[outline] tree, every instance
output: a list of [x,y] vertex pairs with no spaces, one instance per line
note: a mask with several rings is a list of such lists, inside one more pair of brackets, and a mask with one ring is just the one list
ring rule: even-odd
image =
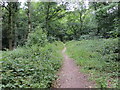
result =
[[110,32],[114,30],[115,26],[115,22],[116,22],[118,16],[117,13],[118,12],[117,5],[119,4],[115,3],[110,3],[106,2],[100,3],[95,2],[91,4],[94,6],[96,17],[97,22],[98,26],[97,30],[96,35],[102,36],[106,38],[110,37]]
[[28,37],[28,35],[31,31],[31,13],[30,15],[31,7],[31,0],[27,0],[27,11],[28,23],[28,34],[26,36],[26,40]]
[[[3,14],[3,24],[4,24],[6,25],[6,27],[4,28],[4,25],[3,25],[3,28],[6,29],[7,29],[7,33],[6,31],[7,37],[5,38],[9,40],[8,41],[9,49],[12,50],[14,45],[13,46],[14,39],[15,25],[16,22],[15,18],[17,17],[16,13],[18,12],[19,4],[17,1],[17,0],[15,1],[17,2],[8,2],[10,1],[4,2],[2,4],[3,9],[4,7],[3,11],[4,10],[6,15],[4,16]],[[7,5],[4,4],[7,3]],[[6,16],[7,18],[8,19],[5,18]],[[4,21],[6,22],[5,24]]]

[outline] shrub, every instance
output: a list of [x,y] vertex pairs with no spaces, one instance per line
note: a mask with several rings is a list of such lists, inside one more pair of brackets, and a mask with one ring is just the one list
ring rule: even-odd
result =
[[26,45],[31,46],[36,44],[40,46],[43,46],[47,44],[48,40],[47,41],[47,36],[39,26],[35,29],[35,31],[29,34],[28,39]]
[[62,57],[60,53],[61,49],[63,48],[63,44],[60,42],[55,42],[52,44],[48,43],[45,47],[41,47],[37,45],[36,45],[29,47],[24,47],[13,50],[14,51],[3,52],[3,56],[1,60],[2,64],[2,84],[0,84],[0,87],[5,88],[48,88],[50,87],[53,80],[55,80],[56,76],[56,71],[60,68],[61,64]]
[[74,58],[77,64],[81,66],[83,71],[89,72],[89,73],[94,76],[92,76],[95,81],[96,79],[96,81],[101,88],[107,87],[109,86],[108,81],[110,81],[109,84],[110,82],[110,87],[116,88],[117,86],[118,88],[118,77],[119,73],[118,73],[120,70],[118,67],[119,63],[117,62],[119,61],[118,54],[119,53],[118,46],[118,39],[95,39],[93,40],[89,40],[73,41],[69,42],[66,44],[68,49],[67,48],[67,53],[73,58]]

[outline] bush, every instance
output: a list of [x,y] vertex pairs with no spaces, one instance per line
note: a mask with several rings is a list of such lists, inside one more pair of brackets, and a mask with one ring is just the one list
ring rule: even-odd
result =
[[114,88],[118,87],[118,77],[120,69],[118,67],[119,64],[118,63],[119,60],[118,55],[119,52],[118,47],[118,39],[95,39],[93,40],[87,40],[77,41],[73,41],[69,42],[66,44],[68,49],[67,48],[67,53],[73,58],[75,59],[77,64],[81,66],[83,71],[88,72],[90,73],[92,78],[97,82],[99,86],[97,86],[102,88],[106,87],[110,87]]
[[96,36],[93,34],[87,34],[89,35],[84,35],[80,36],[79,40],[86,40],[99,39],[103,37],[101,36]]
[[40,46],[43,46],[47,44],[48,40],[47,41],[47,36],[39,26],[35,29],[35,31],[29,34],[28,39],[26,44],[27,46],[31,46],[36,44]]
[[60,53],[63,48],[63,44],[60,42],[55,42],[52,44],[48,43],[45,47],[41,47],[37,45],[36,45],[29,47],[24,47],[13,50],[14,51],[3,52],[3,56],[1,60],[2,64],[2,84],[0,84],[0,87],[5,88],[48,88],[50,87],[53,80],[55,80],[56,76],[57,75],[55,75],[58,69],[60,68],[61,64],[62,57]]

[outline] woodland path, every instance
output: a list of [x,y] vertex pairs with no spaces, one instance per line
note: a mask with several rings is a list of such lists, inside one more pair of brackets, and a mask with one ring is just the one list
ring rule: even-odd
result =
[[80,67],[79,67],[75,64],[74,60],[70,58],[65,54],[66,48],[67,47],[65,47],[62,52],[62,54],[64,57],[64,59],[62,67],[59,71],[57,75],[58,75],[58,79],[54,82],[54,87],[57,88],[94,88],[95,84],[95,83],[88,80],[88,76],[80,72]]

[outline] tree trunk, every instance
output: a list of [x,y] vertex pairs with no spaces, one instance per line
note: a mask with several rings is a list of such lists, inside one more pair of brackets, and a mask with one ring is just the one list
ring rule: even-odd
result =
[[18,36],[16,31],[17,29],[16,23],[14,27],[15,28],[14,33],[15,34],[14,37],[14,48],[18,47],[17,46]]
[[49,4],[47,4],[46,17],[46,30],[49,37],[49,27],[48,22],[49,14],[50,2],[46,2]]
[[2,24],[3,14],[2,16],[3,12],[3,8],[0,8],[0,50],[2,50],[2,25],[3,23]]
[[[96,35],[98,36],[100,32],[99,23],[98,17],[97,13],[95,13],[97,22],[97,30]],[[94,10],[97,11],[97,5],[96,7],[97,3],[95,2],[93,2]]]
[[31,30],[31,26],[30,13],[30,2],[28,2],[28,32],[29,34]]
[[79,34],[81,34],[83,21],[82,20],[82,12],[83,11],[79,12],[80,18],[80,29]]
[[9,29],[8,27],[9,33],[9,37],[8,35],[9,41],[9,49],[12,50],[13,49],[12,46],[12,38],[13,40],[12,35],[13,37],[12,33],[13,35],[12,31],[13,27],[12,29],[12,2],[9,2],[9,14],[8,23]]
[[9,50],[13,50],[12,43],[12,39],[9,39]]
[[27,11],[28,21],[28,29],[26,39],[28,38],[29,34],[31,31],[31,20],[30,7],[30,3],[31,5],[30,1],[32,0],[27,0],[28,12]]

